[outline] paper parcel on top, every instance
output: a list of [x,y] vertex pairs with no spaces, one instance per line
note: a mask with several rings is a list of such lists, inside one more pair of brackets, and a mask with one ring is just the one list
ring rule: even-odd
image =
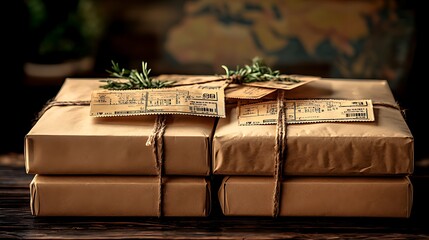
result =
[[[152,146],[146,146],[146,141],[152,133],[156,116],[130,116],[97,118],[90,116],[90,105],[81,106],[54,106],[47,110],[27,134],[25,140],[25,155],[27,172],[41,174],[86,174],[157,175],[156,164]],[[167,127],[164,134],[165,174],[170,175],[184,175],[207,176],[210,172],[210,152],[211,140],[216,118],[208,117],[181,115],[169,115],[166,123]],[[102,83],[96,79],[67,79],[60,90],[55,99],[59,101],[90,101],[93,90],[99,90]]]
[[[396,103],[391,91],[387,82],[383,80],[376,80],[322,79],[285,92],[286,100],[307,99],[366,99],[371,100],[374,110],[374,120],[359,122],[327,122],[292,124],[287,124],[287,156],[284,162],[284,174],[289,175],[311,175],[324,176],[347,175],[384,175],[409,174],[413,172],[414,139],[399,109],[395,108]],[[230,175],[274,175],[274,155],[276,132],[276,125],[241,125],[238,112],[239,106],[235,105],[227,109],[226,118],[220,120],[216,128],[213,140],[213,174]]]

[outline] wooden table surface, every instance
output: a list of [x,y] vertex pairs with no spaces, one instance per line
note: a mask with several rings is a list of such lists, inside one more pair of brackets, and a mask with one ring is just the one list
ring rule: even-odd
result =
[[0,239],[9,239],[13,238],[24,239],[103,239],[110,238],[117,239],[138,238],[143,239],[147,238],[154,239],[162,238],[173,239],[429,239],[429,197],[425,196],[429,191],[429,175],[423,174],[416,174],[411,177],[414,187],[414,202],[412,216],[408,219],[376,218],[312,218],[284,217],[275,219],[254,217],[225,217],[218,213],[206,218],[172,218],[114,217],[35,217],[31,215],[29,205],[29,183],[33,176],[26,174],[21,155],[19,155],[0,156]]

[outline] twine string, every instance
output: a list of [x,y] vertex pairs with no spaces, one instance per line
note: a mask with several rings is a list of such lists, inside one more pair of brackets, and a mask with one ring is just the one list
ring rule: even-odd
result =
[[158,217],[163,216],[163,186],[164,164],[165,157],[164,150],[164,139],[163,137],[165,132],[166,126],[166,115],[157,115],[153,129],[151,134],[146,142],[146,146],[152,146],[152,150],[154,155],[156,165],[158,180]]
[[275,162],[274,173],[275,183],[273,195],[273,208],[272,217],[278,217],[280,210],[280,198],[282,189],[282,185],[283,175],[282,177],[283,170],[283,166],[287,153],[287,145],[286,141],[287,131],[286,110],[285,106],[284,91],[279,91],[277,102],[277,122],[276,127],[275,150]]

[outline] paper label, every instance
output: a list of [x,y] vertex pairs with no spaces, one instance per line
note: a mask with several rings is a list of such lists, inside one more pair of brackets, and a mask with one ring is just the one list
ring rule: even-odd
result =
[[[290,90],[316,80],[320,80],[320,77],[299,75],[281,75],[282,78],[290,78],[290,81],[269,81],[261,82],[245,83],[241,85],[235,84],[231,84],[226,90],[225,96],[228,98],[241,99],[259,99],[273,92],[278,89],[285,90]],[[214,76],[216,75],[190,75],[168,74],[164,74],[156,77],[155,79],[162,81],[174,81],[173,86],[180,86],[193,85],[205,83],[216,82],[220,81],[223,82],[226,80],[226,76],[222,75]]]
[[[287,123],[291,124],[306,123],[331,122],[366,122],[375,120],[374,115],[373,108],[371,100],[346,100],[324,99],[317,99],[313,100],[285,100]],[[268,102],[263,102],[239,106],[238,120],[240,125],[263,125],[276,124],[277,120],[277,101],[266,101]]]
[[133,90],[114,91],[106,90],[98,90],[93,92],[91,98],[90,115],[96,117],[124,116],[137,115],[168,114],[179,114],[203,116],[214,117],[225,117],[225,104],[224,87],[220,86],[211,86],[201,85],[200,86],[173,88],[157,89]]
[[263,97],[276,91],[276,89],[264,88],[255,87],[243,85],[235,84],[230,84],[226,90],[225,89],[225,94],[226,98],[243,99],[259,99]]

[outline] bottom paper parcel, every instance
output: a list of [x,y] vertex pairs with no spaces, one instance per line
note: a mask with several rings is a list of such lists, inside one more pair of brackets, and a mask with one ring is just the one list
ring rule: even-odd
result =
[[[30,184],[31,200],[31,210],[33,215],[40,216],[158,216],[158,195],[159,183],[157,177],[139,176],[48,176],[36,175]],[[193,216],[200,217],[208,216],[210,211],[210,182],[204,178],[179,177],[165,178],[163,182],[162,207],[163,216]]]
[[[282,192],[280,200],[280,216],[317,216],[340,217],[386,217],[409,218],[412,205],[412,185],[408,177],[375,178],[361,177],[293,177],[282,181]],[[221,206],[224,215],[231,216],[271,216],[273,205],[273,199],[274,179],[269,177],[237,177],[224,177],[218,193]]]

